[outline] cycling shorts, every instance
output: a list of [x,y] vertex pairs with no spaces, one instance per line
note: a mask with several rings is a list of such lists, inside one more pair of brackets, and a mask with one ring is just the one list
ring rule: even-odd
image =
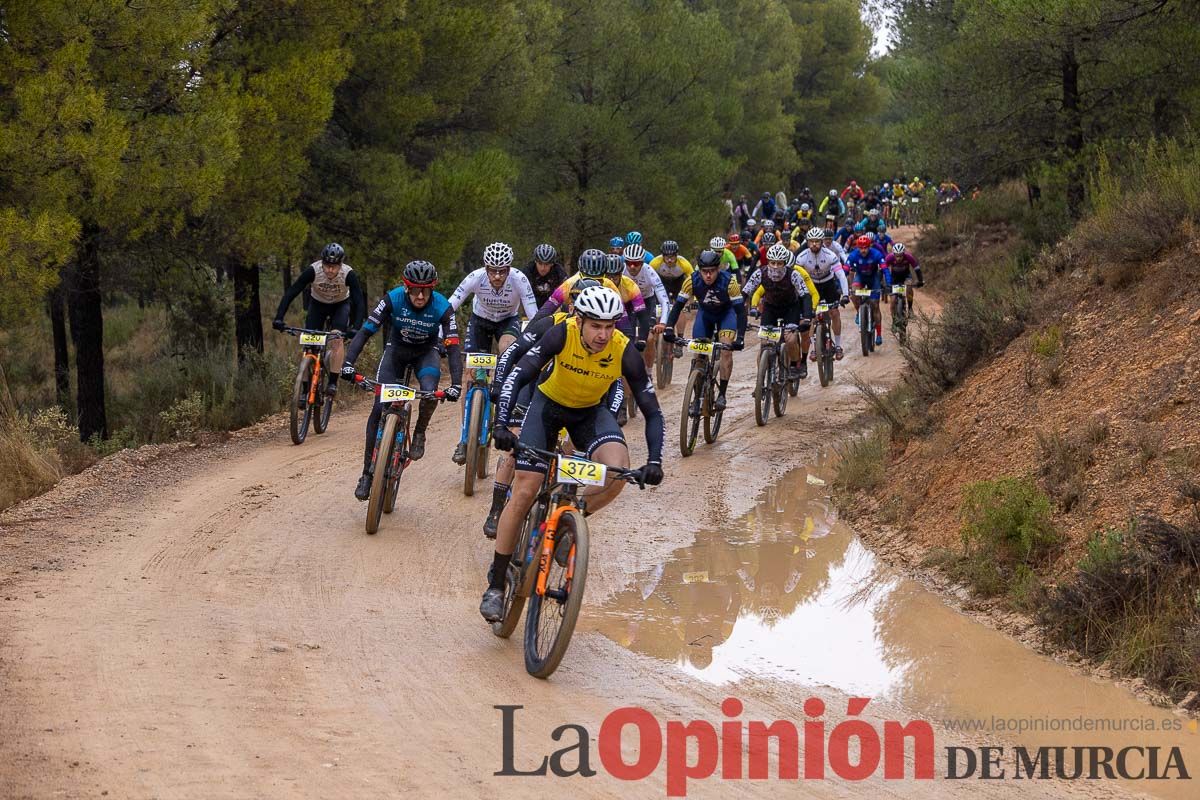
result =
[[717,331],[729,331],[736,334],[737,328],[737,314],[732,305],[721,312],[713,312],[702,310],[697,313],[693,326],[692,338],[713,338]]
[[675,277],[662,277],[660,276],[667,294],[671,301],[674,302],[675,298],[681,289],[686,276],[682,274]]
[[818,292],[820,301],[832,305],[839,302],[841,298],[841,290],[840,283],[834,275],[831,278],[823,282],[815,282],[814,284]]
[[350,299],[349,298],[338,303],[324,303],[314,299],[310,301],[307,309],[304,327],[311,330],[339,331],[344,332],[349,330],[351,305]]
[[464,345],[466,353],[489,353],[494,352],[494,346],[502,336],[509,335],[515,338],[520,336],[521,332],[520,318],[517,314],[498,321],[492,321],[472,313],[469,317]]
[[798,302],[780,306],[776,306],[763,302],[760,324],[764,326],[777,327],[792,324],[799,324],[802,318],[802,308]]
[[[565,428],[577,453],[581,453],[588,459],[601,445],[611,442],[626,443],[615,417],[605,403],[585,408],[569,408],[556,403],[540,391],[535,391],[524,419],[519,440],[522,445],[547,450],[553,449],[561,429]],[[516,470],[546,474],[547,464],[543,461],[520,454],[516,461]]]

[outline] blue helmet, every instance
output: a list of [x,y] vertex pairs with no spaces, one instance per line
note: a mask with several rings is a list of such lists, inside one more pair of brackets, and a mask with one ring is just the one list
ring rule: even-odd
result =
[[618,235],[611,238],[609,243],[611,248],[623,248],[626,244],[625,239]]
[[641,233],[637,231],[630,231],[625,238],[626,244],[642,244],[643,238]]

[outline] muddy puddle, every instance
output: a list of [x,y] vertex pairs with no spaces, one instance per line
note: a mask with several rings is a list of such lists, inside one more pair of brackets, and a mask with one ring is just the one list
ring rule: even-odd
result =
[[[692,545],[675,550],[666,562],[639,571],[631,584],[589,615],[595,629],[625,648],[670,663],[700,681],[732,685],[744,678],[784,680],[826,694],[828,690],[885,701],[909,715],[939,725],[938,746],[989,744],[1034,747],[1161,747],[1160,771],[1171,747],[1179,747],[1191,780],[1135,781],[1124,785],[1159,798],[1200,798],[1200,733],[1195,722],[1141,702],[1123,688],[1079,674],[952,610],[930,591],[886,568],[838,517],[829,496],[830,467],[823,459],[816,466],[795,470],[764,492],[753,510],[722,529],[699,530]],[[1130,754],[1129,770],[1148,765],[1149,755]]]

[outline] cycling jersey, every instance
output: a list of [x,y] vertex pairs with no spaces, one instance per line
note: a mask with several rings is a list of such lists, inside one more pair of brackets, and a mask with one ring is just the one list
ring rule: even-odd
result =
[[862,233],[871,234],[882,233],[886,231],[887,227],[886,221],[881,217],[873,220],[868,217],[860,221],[854,228],[855,232],[862,234]]
[[523,272],[511,268],[503,285],[497,290],[491,285],[485,268],[478,268],[466,276],[448,299],[453,310],[458,310],[469,294],[473,296],[471,313],[496,323],[518,314],[523,308],[526,318],[532,318],[538,310],[530,282]]
[[841,244],[836,239],[832,239],[824,246],[828,249],[834,252],[838,257],[842,265],[845,265],[847,257],[847,253]]
[[844,290],[844,277],[840,268],[841,264],[840,258],[832,249],[823,247],[815,254],[807,247],[797,256],[796,264],[804,268],[815,283],[823,283],[840,275]]
[[733,306],[743,306],[743,299],[736,279],[729,271],[721,270],[711,285],[706,283],[694,274],[686,279],[676,299],[675,305],[670,314],[668,325],[673,325],[683,308],[695,297],[700,309],[706,312],[723,311]]
[[687,275],[691,275],[693,271],[693,267],[687,259],[681,256],[676,256],[675,265],[668,265],[662,255],[654,257],[650,262],[650,266],[662,279],[675,278]]
[[826,212],[835,214],[839,217],[844,215],[846,210],[845,203],[839,198],[826,196],[823,200],[818,208],[818,213],[826,214]]
[[625,275],[637,285],[644,300],[657,300],[660,321],[665,323],[666,317],[669,312],[670,302],[661,278],[652,268],[647,268],[644,263],[637,276],[630,274],[627,266]]
[[910,271],[915,271],[917,278],[921,280],[921,272],[919,264],[916,258],[906,251],[899,255],[890,252],[885,259],[885,266],[887,266],[894,281],[901,282],[907,278]]
[[[801,266],[797,265],[793,265],[793,271],[800,275],[801,278],[808,290],[808,292],[812,297],[816,297],[818,292],[818,288],[807,271]],[[764,292],[761,286],[755,290],[752,296],[750,305],[756,307],[763,298]]]
[[762,288],[762,300],[771,306],[780,307],[796,303],[803,297],[811,297],[808,286],[799,272],[794,269],[785,269],[782,278],[772,279],[765,268],[756,271],[750,278],[742,291],[744,295],[755,295],[755,289]]
[[567,273],[561,264],[555,263],[551,264],[550,268],[544,276],[539,274],[536,262],[531,260],[521,270],[529,281],[534,294],[536,304],[539,308],[544,304],[551,294],[567,277]]
[[[731,273],[736,274],[740,268],[737,258],[730,249],[727,247],[721,251],[721,263],[723,269],[728,269]],[[762,232],[760,231],[760,237]]]
[[847,222],[844,226],[837,231],[835,235],[835,241],[844,247],[847,246],[847,242],[855,236],[855,229],[852,223]]
[[856,249],[848,255],[848,267],[853,271],[853,283],[876,292],[880,291],[881,279],[886,277],[883,258],[880,252],[870,247],[865,255],[860,250]]
[[386,323],[390,324],[386,349],[392,351],[392,357],[398,361],[408,360],[441,344],[447,347],[452,385],[461,385],[463,360],[456,318],[448,300],[441,293],[434,291],[424,308],[417,309],[411,305],[404,285],[389,291],[376,305],[352,341],[346,354],[346,364],[354,364],[368,339]]
[[[336,329],[343,330],[347,327],[357,326],[363,316],[365,301],[357,275],[349,265],[342,264],[336,277],[332,281],[325,277],[321,260],[311,264],[284,293],[276,312],[275,319],[282,319],[292,301],[308,286],[313,300],[327,306],[343,304],[349,301],[348,323],[345,327]],[[336,311],[330,310],[328,316],[341,316]]]

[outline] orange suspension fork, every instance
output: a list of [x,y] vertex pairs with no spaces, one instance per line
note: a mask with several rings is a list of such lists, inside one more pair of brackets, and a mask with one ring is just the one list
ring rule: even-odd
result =
[[317,387],[321,376],[321,359],[310,353],[306,353],[304,357],[313,360],[314,364],[312,381],[310,383],[308,402],[310,405],[315,403]]
[[[536,586],[536,591],[539,596],[544,596],[548,577],[550,560],[553,555],[556,531],[558,522],[562,514],[567,511],[577,511],[578,509],[568,503],[556,507],[553,511],[545,524],[546,528],[543,536]],[[568,581],[573,575],[573,559],[568,562],[567,577]]]

